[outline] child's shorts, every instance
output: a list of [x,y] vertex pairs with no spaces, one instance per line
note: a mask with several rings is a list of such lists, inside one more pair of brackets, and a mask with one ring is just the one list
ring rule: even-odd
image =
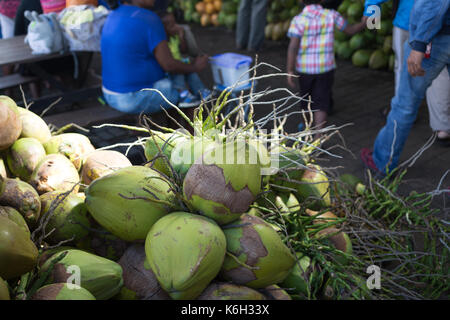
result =
[[301,107],[305,109],[308,107],[309,96],[311,96],[311,109],[324,111],[330,113],[332,106],[332,88],[334,80],[334,70],[321,74],[308,74],[300,73],[299,76],[300,96],[307,100],[301,102]]

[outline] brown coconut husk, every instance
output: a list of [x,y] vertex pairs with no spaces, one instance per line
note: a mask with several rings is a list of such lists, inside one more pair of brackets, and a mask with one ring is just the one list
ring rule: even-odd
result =
[[82,167],[81,177],[84,184],[88,185],[94,180],[101,177],[113,172],[117,169],[132,166],[132,164],[128,158],[124,155],[119,152],[111,150],[96,150],[87,157]]
[[129,247],[121,258],[118,263],[120,264],[123,270],[123,279],[124,287],[129,290],[135,292],[137,300],[170,300],[169,295],[162,289],[150,267],[146,267],[145,260],[146,262],[146,257],[144,245],[140,244],[136,244]]

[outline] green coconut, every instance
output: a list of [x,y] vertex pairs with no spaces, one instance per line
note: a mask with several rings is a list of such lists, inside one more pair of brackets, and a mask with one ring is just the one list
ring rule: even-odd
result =
[[309,164],[307,169],[301,179],[301,183],[296,186],[297,191],[296,194],[300,201],[308,201],[308,208],[312,209],[317,210],[323,207],[329,207],[331,204],[331,199],[329,189],[329,181],[326,175],[319,165]]
[[128,158],[124,155],[119,152],[111,150],[96,150],[86,157],[82,167],[81,175],[81,179],[84,184],[88,185],[94,180],[113,172],[118,169],[126,167],[132,166],[132,164]]
[[289,273],[295,262],[295,258],[272,227],[262,219],[254,216],[247,215],[243,215],[239,220],[223,229],[227,240],[227,255],[223,264],[221,274],[224,279],[240,285],[244,285],[253,288],[264,288],[268,286],[282,282]]
[[392,36],[387,36],[384,40],[383,48],[383,52],[386,54],[390,54],[392,52],[392,48],[393,40]]
[[0,300],[10,300],[10,297],[8,285],[6,281],[4,281],[0,276]]
[[18,211],[11,207],[5,206],[0,206],[0,215],[9,219],[15,223],[25,232],[30,236],[31,234],[28,226],[25,220],[21,214]]
[[270,151],[275,157],[279,162],[273,161],[273,166],[278,165],[278,171],[276,175],[272,175],[270,179],[272,186],[277,192],[288,193],[293,191],[289,189],[296,189],[305,171],[307,161],[309,161],[309,157],[303,152],[298,149],[283,146]]
[[223,263],[226,252],[226,240],[223,232],[213,220],[202,216],[183,212],[174,212],[162,218],[156,222],[148,234],[145,244],[145,249],[148,262],[162,288],[174,299],[181,300],[197,298],[216,276],[219,272]]
[[125,300],[167,300],[171,298],[161,287],[157,280],[146,259],[145,246],[141,244],[135,244],[128,248],[118,262],[121,266],[123,270],[123,278],[124,284],[118,297],[118,299]]
[[24,108],[18,107],[19,114],[22,121],[22,129],[20,137],[25,138],[34,138],[41,142],[42,144],[48,141],[52,137],[51,132],[44,120],[36,114]]
[[31,175],[36,167],[40,162],[46,156],[46,152],[44,148],[41,143],[37,139],[33,138],[21,138],[16,140],[12,146],[11,146],[7,155],[7,160],[8,166],[12,174],[17,177],[24,181],[29,181]]
[[159,219],[174,209],[176,205],[175,197],[168,182],[155,170],[142,166],[132,166],[116,170],[115,172],[93,181],[85,191],[87,208],[95,220],[104,228],[116,236],[126,241],[142,240],[146,238],[147,234],[154,223]]
[[244,213],[248,211],[250,206],[255,200],[257,196],[261,191],[261,166],[259,162],[257,150],[253,147],[243,141],[235,141],[219,145],[204,153],[202,157],[202,163],[196,163],[191,166],[184,180],[183,187],[184,197],[195,210],[204,215],[213,219],[220,224],[225,224],[237,219]]
[[38,250],[30,238],[29,234],[26,232],[18,225],[10,219],[0,215],[0,277],[7,280],[18,277],[32,270],[36,266],[38,254]]
[[346,14],[349,7],[352,3],[351,0],[344,0],[339,6],[337,9],[337,10],[340,14],[344,15]]
[[72,190],[73,193],[77,193],[79,189],[79,177],[77,169],[74,166],[71,161],[61,154],[49,154],[43,158],[39,164],[37,165],[30,178],[30,183],[38,192],[40,194],[53,191],[59,191],[66,192]]
[[272,300],[292,300],[292,298],[285,290],[281,288],[277,285],[272,285],[260,290],[265,296],[267,299]]
[[362,3],[360,2],[356,2],[349,5],[346,12],[348,17],[357,18],[363,17],[362,16],[364,11],[364,7]]
[[355,51],[351,49],[349,41],[345,41],[340,43],[337,52],[337,56],[340,58],[345,59],[349,59],[352,55],[354,52]]
[[26,222],[32,225],[36,223],[40,216],[41,205],[38,193],[36,191],[31,185],[18,179],[2,178],[0,176],[0,206],[8,206],[15,209],[24,217]]
[[395,65],[395,54],[391,54],[389,57],[388,68],[390,71],[394,71]]
[[301,253],[296,253],[297,258],[296,262],[291,270],[288,275],[280,285],[282,287],[286,289],[289,294],[294,295],[301,297],[308,298],[311,292],[311,286],[312,286],[317,273],[314,266],[311,262],[311,259]]
[[[170,161],[171,155],[173,150],[178,143],[185,143],[188,138],[180,134],[174,133],[155,133],[154,135],[149,137],[146,142],[144,151],[147,161],[150,161],[148,165],[152,168],[163,173],[168,176],[172,176],[172,173],[167,162]],[[160,152],[160,149],[165,158],[161,157],[157,158]]]
[[78,171],[80,169],[86,156],[87,156],[95,150],[90,141],[87,137],[81,134],[75,133],[65,133],[54,136],[43,145],[48,155],[49,154],[55,154],[59,153],[67,157],[73,164]]
[[89,220],[87,216],[87,209],[83,199],[72,193],[68,194],[58,191],[52,191],[44,194],[40,196],[41,204],[41,215],[42,217],[48,214],[50,210],[52,210],[46,226],[46,231],[55,230],[45,240],[52,244],[56,244],[61,241],[73,239],[72,241],[75,242],[88,235],[90,226]]
[[118,261],[125,252],[129,244],[127,242],[112,234],[99,225],[98,226],[94,219],[90,219],[91,225],[95,226],[91,228],[89,235],[83,238],[75,244],[76,248],[87,251],[100,256],[114,261]]
[[214,282],[209,285],[196,300],[266,300],[264,295],[257,291],[251,288],[243,286],[230,283]]
[[[118,263],[81,250],[74,249],[70,249],[55,254],[45,262],[39,270],[39,277],[45,273],[50,271],[50,267],[53,265],[48,279],[46,283],[73,283],[72,280],[76,279],[77,274],[80,281],[79,286],[87,290],[98,300],[106,300],[116,295],[120,290],[123,284],[122,273],[122,268]],[[53,262],[58,258],[61,258],[62,253],[66,255],[57,263]]]
[[373,51],[372,50],[363,49],[356,51],[352,56],[352,62],[354,66],[361,67],[367,67],[370,59],[370,57]]
[[73,284],[63,283],[57,283],[46,285],[37,290],[30,300],[96,300],[96,298],[87,290],[79,286]]
[[22,123],[16,103],[10,98],[6,96],[0,96],[0,151],[5,150],[11,146],[19,137],[22,130]]
[[353,50],[357,50],[361,49],[366,45],[365,38],[363,34],[359,33],[359,34],[354,35],[350,40],[349,44],[351,49]]
[[271,37],[274,25],[273,23],[268,23],[265,28],[265,38],[267,39],[271,39]]
[[388,67],[389,59],[389,57],[385,54],[383,50],[379,49],[379,50],[374,51],[371,56],[369,62],[369,68],[377,70],[380,69],[384,69]]
[[75,249],[75,248],[67,246],[58,246],[60,247],[55,247],[48,249],[43,249],[43,251],[41,251],[38,257],[37,264],[37,265],[40,269],[44,263],[54,255],[61,252],[66,251],[70,249]]
[[[329,227],[319,231],[315,236],[320,239],[325,239],[329,244],[333,246],[338,250],[350,256],[353,252],[351,240],[347,233],[338,229],[334,227]],[[339,263],[344,265],[348,263],[348,258],[344,255],[335,255],[335,260]]]
[[215,145],[214,141],[207,138],[199,138],[195,137],[190,139],[185,139],[177,143],[171,152],[170,159],[170,163],[173,169],[182,177],[186,175],[191,166],[201,158],[202,154]]

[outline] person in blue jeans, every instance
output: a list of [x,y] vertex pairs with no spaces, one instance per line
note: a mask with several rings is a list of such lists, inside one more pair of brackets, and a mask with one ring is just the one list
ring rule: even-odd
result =
[[170,107],[170,103],[181,107],[193,105],[189,97],[180,98],[180,91],[176,89],[166,75],[168,73],[179,73],[184,74],[196,72],[200,72],[208,66],[208,57],[204,55],[196,57],[191,63],[186,64],[174,59],[170,51],[162,21],[156,13],[151,11],[156,0],[122,0],[120,5],[107,1],[113,11],[108,15],[102,30],[101,41],[102,71],[102,89],[106,102],[115,109],[125,113],[138,114],[142,112],[148,114],[157,112],[164,108]]
[[236,45],[239,50],[246,50],[250,52],[255,52],[260,50],[263,44],[265,36],[266,17],[267,13],[268,0],[240,0],[236,25]]
[[[386,125],[379,132],[374,144],[373,152],[368,149],[361,150],[361,157],[366,166],[380,174],[384,175],[398,166],[399,158],[416,117],[420,106],[428,88],[445,67],[450,73],[450,0],[416,0],[411,13],[409,43],[405,43],[405,52],[402,71],[400,76],[398,91],[391,102],[391,110],[388,116]],[[425,58],[428,44],[432,44],[429,58]]]

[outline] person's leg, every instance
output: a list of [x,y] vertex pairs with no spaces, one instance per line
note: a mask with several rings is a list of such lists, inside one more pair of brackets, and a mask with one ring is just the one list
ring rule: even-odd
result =
[[206,88],[202,81],[197,73],[190,73],[185,76],[189,88],[192,94],[197,95],[206,89]]
[[241,0],[239,6],[236,25],[236,46],[240,49],[245,49],[247,48],[250,30],[250,24],[252,9],[252,0]]
[[265,31],[267,11],[267,4],[268,0],[252,0],[251,20],[250,25],[250,31],[247,49],[256,51],[260,49],[264,41],[265,35]]
[[[314,81],[314,75],[300,73],[298,78],[299,86],[299,96],[303,99],[300,103],[300,107],[303,112],[307,112],[309,106],[313,110],[314,108],[314,101],[311,96],[312,94],[312,89]],[[300,131],[300,129],[305,127],[304,123],[304,119],[303,115],[300,115],[300,122],[298,127]],[[307,120],[310,121],[310,115],[307,113],[305,115]],[[308,101],[311,100],[311,103]]]
[[177,105],[179,98],[179,93],[173,86],[172,82],[169,79],[165,78],[158,81],[153,85],[153,89],[158,90],[159,92],[151,90],[143,90],[134,92],[119,94],[113,94],[103,91],[104,96],[108,105],[121,112],[132,114],[139,114],[142,112],[149,114],[161,111],[161,107],[166,108],[171,107],[161,95],[161,94],[171,103]]
[[430,126],[432,130],[437,132],[442,131],[446,132],[450,134],[450,77],[448,69],[444,68],[437,78],[433,81],[432,85],[428,88],[427,93],[427,100],[430,119]]
[[399,82],[401,72],[404,53],[404,44],[408,39],[409,35],[409,31],[394,26],[393,31],[393,41],[392,48],[394,52],[395,56],[394,72],[395,74],[395,93],[397,93]]
[[[312,99],[314,102],[314,125],[315,129],[322,129],[326,126],[328,112],[330,111],[330,105],[332,92],[332,88],[334,76],[334,70],[321,74],[316,75],[311,92],[312,92]],[[322,134],[318,134],[315,138],[319,138]]]
[[186,82],[186,79],[184,74],[169,74],[168,79],[172,82],[173,88],[174,88],[180,92],[188,89]]
[[[142,98],[142,111],[145,113],[153,113],[161,111],[161,107],[166,109],[171,107],[169,103],[165,100],[167,99],[170,103],[175,105],[178,103],[180,94],[178,90],[174,87],[172,82],[169,79],[165,78],[154,83],[153,89],[157,90],[161,93],[154,91],[140,91],[140,95]],[[165,98],[165,99],[160,95],[162,94]]]
[[382,128],[377,137],[374,144],[373,159],[377,168],[384,173],[388,167],[391,170],[397,167],[399,158],[411,128],[416,118],[418,110],[428,88],[432,82],[439,74],[450,62],[450,36],[438,36],[433,41],[433,47],[430,59],[424,59],[422,66],[425,71],[425,76],[421,77],[411,77],[408,72],[407,67],[407,60],[411,51],[409,44],[405,42],[405,50],[401,75],[399,85],[398,94],[392,99],[391,106],[391,110],[388,116],[386,125]]

